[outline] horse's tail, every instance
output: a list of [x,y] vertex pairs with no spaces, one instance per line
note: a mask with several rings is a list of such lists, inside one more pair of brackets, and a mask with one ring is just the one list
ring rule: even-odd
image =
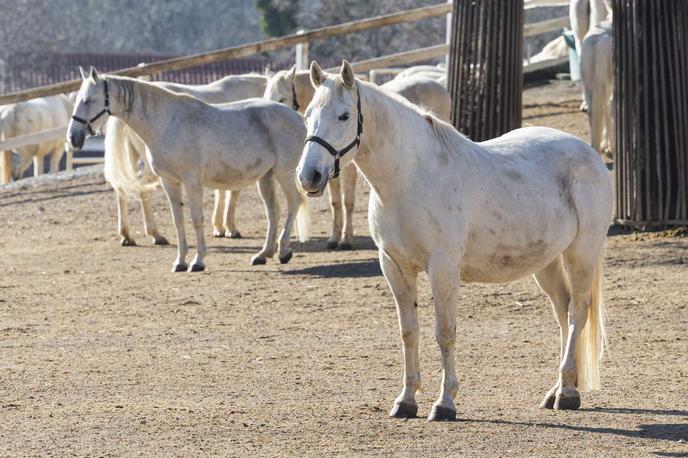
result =
[[592,285],[590,302],[587,321],[579,337],[576,352],[576,359],[578,387],[585,391],[600,389],[600,379],[599,364],[606,346],[606,337],[605,326],[606,312],[603,300],[603,255],[601,254],[596,265]]
[[104,144],[104,174],[106,179],[113,187],[122,191],[140,194],[152,189],[157,183],[152,181],[145,173],[141,174],[137,171],[138,159],[146,160],[144,151],[138,151],[132,143],[126,125],[120,120],[114,117],[110,117],[107,122]]
[[296,224],[296,229],[299,241],[302,242],[306,242],[310,239],[311,229],[311,210],[309,202],[301,191],[299,186],[297,184],[297,188],[300,199],[300,205],[297,213]]

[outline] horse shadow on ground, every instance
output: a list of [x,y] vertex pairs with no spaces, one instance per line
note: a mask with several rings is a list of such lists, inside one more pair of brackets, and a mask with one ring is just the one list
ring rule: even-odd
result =
[[324,265],[320,265],[292,270],[286,270],[282,273],[289,275],[307,275],[319,278],[367,278],[381,276],[382,272],[377,259],[371,259],[367,260],[360,260]]
[[[23,199],[13,201],[9,201],[2,199],[6,201],[0,203],[0,207],[6,207],[19,205],[29,203],[35,203],[49,201],[57,199],[75,197],[111,192],[110,189],[95,190],[68,192],[70,191],[65,192],[61,189],[58,191],[54,192],[49,195],[41,197],[30,196]],[[14,197],[8,195],[7,198]]]
[[[345,252],[351,250],[330,249],[326,248],[328,238],[323,236],[314,237],[312,236],[306,243],[294,242],[291,245],[295,252]],[[367,236],[354,236],[352,243],[352,248],[354,251],[373,250],[377,251],[377,247],[371,237]]]
[[[664,423],[642,424],[638,425],[636,429],[626,429],[606,427],[595,427],[550,423],[530,422],[526,422],[502,420],[495,420],[473,419],[465,418],[458,421],[463,422],[488,423],[498,425],[512,425],[533,427],[540,427],[550,429],[558,429],[588,433],[607,434],[631,438],[663,440],[677,442],[680,440],[688,440],[688,423]],[[631,413],[646,413],[662,415],[668,415],[685,416],[688,412],[682,411],[670,411],[634,409],[615,409],[591,409],[586,412]],[[667,456],[683,456],[681,455],[664,455]]]

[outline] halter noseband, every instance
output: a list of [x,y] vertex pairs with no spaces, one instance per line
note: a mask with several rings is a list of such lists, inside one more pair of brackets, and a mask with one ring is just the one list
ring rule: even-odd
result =
[[361,101],[360,94],[357,87],[357,109],[358,113],[357,118],[357,133],[354,140],[341,150],[337,150],[329,143],[325,140],[317,136],[313,135],[306,138],[304,143],[308,143],[310,141],[317,143],[324,147],[335,159],[334,168],[329,178],[335,178],[339,176],[340,170],[340,159],[355,146],[358,147],[360,144],[360,138],[363,132],[363,117],[361,109]]
[[107,80],[103,79],[104,89],[104,108],[94,116],[87,120],[79,117],[75,115],[72,116],[72,119],[77,122],[86,126],[88,130],[90,135],[95,135],[95,132],[92,127],[91,124],[102,116],[106,113],[110,115],[112,114],[110,110],[108,84]]

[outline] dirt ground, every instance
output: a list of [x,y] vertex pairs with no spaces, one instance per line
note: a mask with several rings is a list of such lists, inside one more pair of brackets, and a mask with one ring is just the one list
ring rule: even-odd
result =
[[[603,390],[583,395],[583,409],[569,413],[540,410],[538,404],[556,378],[560,335],[547,300],[530,278],[507,285],[466,284],[461,290],[457,350],[459,422],[441,424],[388,418],[387,413],[401,387],[402,355],[393,300],[378,265],[375,247],[367,236],[367,187],[360,181],[356,223],[356,252],[332,252],[323,250],[330,214],[324,199],[314,202],[314,239],[304,245],[294,242],[295,256],[288,265],[249,266],[249,259],[260,247],[266,225],[256,191],[244,192],[237,214],[244,240],[211,239],[206,272],[194,274],[170,274],[176,248],[152,246],[142,233],[140,212],[132,205],[132,228],[140,246],[120,248],[115,231],[115,200],[111,190],[98,173],[83,173],[60,180],[40,180],[0,191],[0,414],[0,455],[250,455],[551,456],[688,456],[688,239],[679,233],[618,235],[609,237],[605,275],[610,347],[602,368]],[[524,123],[555,126],[587,138],[586,117],[578,111],[578,89],[567,82],[527,90]],[[440,385],[439,352],[433,336],[433,310],[426,276],[420,282],[421,355],[423,388],[418,397],[421,415],[427,415]],[[173,230],[163,195],[158,191],[155,205],[162,232],[173,240]],[[208,193],[206,217],[212,208]]]

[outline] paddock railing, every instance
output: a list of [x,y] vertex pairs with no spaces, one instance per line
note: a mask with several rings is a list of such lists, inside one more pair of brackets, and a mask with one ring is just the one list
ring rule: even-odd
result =
[[[145,76],[243,57],[289,47],[296,47],[296,59],[299,68],[304,68],[308,60],[308,44],[314,41],[397,24],[417,21],[433,17],[449,15],[452,10],[452,3],[448,2],[343,23],[311,30],[301,30],[294,34],[193,55],[174,58],[127,68],[111,72],[116,75],[122,75],[134,77]],[[357,73],[369,72],[390,67],[396,67],[429,60],[447,55],[450,47],[446,43],[351,63]],[[0,105],[15,103],[40,97],[70,92],[78,89],[81,84],[80,78],[3,95],[0,95]],[[0,151],[62,138],[65,134],[66,127],[21,136],[0,142]],[[552,31],[560,30],[569,25],[569,16],[524,25],[524,38]],[[544,6],[556,6],[568,4],[568,0],[525,0],[524,5],[526,9]],[[524,68],[525,73],[561,63],[566,59],[555,59]],[[103,162],[101,158],[84,158],[83,162],[74,158],[75,163]],[[71,156],[68,152],[68,168],[71,167]]]

